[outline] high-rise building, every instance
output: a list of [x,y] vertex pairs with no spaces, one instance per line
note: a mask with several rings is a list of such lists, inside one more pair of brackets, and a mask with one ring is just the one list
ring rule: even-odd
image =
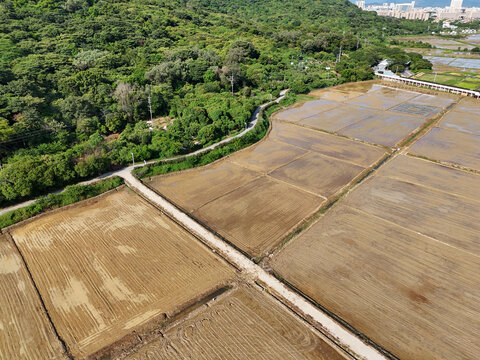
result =
[[356,0],[355,5],[358,7],[363,10],[365,10],[365,1],[357,1]]
[[453,9],[460,9],[462,8],[463,0],[451,0],[450,8]]

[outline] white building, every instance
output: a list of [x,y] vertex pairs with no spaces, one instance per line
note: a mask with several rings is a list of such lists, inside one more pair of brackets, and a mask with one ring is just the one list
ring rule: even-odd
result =
[[463,0],[451,0],[450,9],[453,10],[458,10],[462,8]]
[[358,7],[363,10],[365,10],[365,1],[357,1],[356,0],[355,5]]

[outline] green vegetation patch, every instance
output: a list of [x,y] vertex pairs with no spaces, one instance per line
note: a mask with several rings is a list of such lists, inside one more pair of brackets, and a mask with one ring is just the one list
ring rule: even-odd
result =
[[479,88],[480,86],[480,85],[475,83],[464,81],[463,81],[459,83],[458,82],[457,86],[463,88],[470,90],[475,90]]
[[116,176],[114,177],[99,181],[93,184],[83,185],[74,185],[66,187],[65,191],[57,194],[51,194],[41,197],[34,203],[25,207],[13,210],[1,215],[0,216],[0,228],[4,228],[32,217],[46,211],[58,208],[75,203],[82,200],[97,196],[105,192],[113,189],[123,184],[124,182],[122,178]]

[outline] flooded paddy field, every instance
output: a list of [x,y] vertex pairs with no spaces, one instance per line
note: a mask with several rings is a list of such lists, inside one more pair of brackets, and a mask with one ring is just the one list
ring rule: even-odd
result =
[[426,119],[411,116],[390,114],[387,118],[384,114],[378,116],[374,116],[344,128],[339,131],[340,134],[372,143],[380,144],[385,146],[394,147],[403,140],[406,136],[422,126]]
[[99,351],[151,322],[162,322],[184,307],[223,286],[235,275],[235,270],[216,256],[191,235],[129,189],[125,188],[53,213],[48,213],[10,231],[24,257],[59,335],[64,339],[74,357],[83,358]]
[[232,290],[165,330],[161,338],[138,350],[127,358],[128,360],[165,359],[246,359],[303,359],[336,360],[347,359],[316,331],[305,324],[267,294],[263,293],[255,286],[243,286]]
[[43,308],[37,293],[25,267],[22,259],[12,243],[8,241],[4,235],[0,235],[0,355],[0,359],[24,359],[28,360],[47,359],[60,359],[64,360],[68,359]]
[[480,329],[480,316],[477,304],[480,300],[480,255],[479,238],[480,228],[476,219],[480,209],[480,176],[405,155],[398,155],[338,203],[305,232],[291,241],[269,262],[276,273],[307,295],[399,358],[412,359],[476,359],[480,350],[480,345],[477,340]]
[[288,120],[288,110],[277,114],[275,118],[285,121],[291,121],[310,128],[328,131],[366,142],[395,148],[400,142],[430,119],[438,114],[454,102],[457,98],[447,95],[433,95],[370,84],[370,89],[362,91],[353,90],[349,97],[345,86],[335,90],[334,95],[328,97],[329,92],[323,91],[314,92],[315,96],[326,97],[331,100],[343,101],[338,106],[319,110],[313,107],[307,107],[308,101],[301,106],[304,111],[296,113],[293,120]]
[[456,105],[438,124],[438,126],[432,129],[409,149],[410,154],[427,157],[431,159],[456,165],[480,171],[480,102],[469,98],[465,98]]
[[436,48],[441,49],[451,49],[449,50],[466,49],[470,50],[476,46],[474,42],[470,43],[468,39],[460,41],[455,39],[449,39],[441,37],[433,36],[409,36],[402,38],[396,38],[397,40],[404,41],[421,41],[429,44]]

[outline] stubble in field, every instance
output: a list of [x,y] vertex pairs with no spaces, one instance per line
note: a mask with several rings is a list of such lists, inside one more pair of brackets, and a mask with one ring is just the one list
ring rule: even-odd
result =
[[477,339],[480,328],[480,315],[477,305],[480,301],[480,268],[478,235],[480,230],[476,215],[480,212],[480,176],[415,158],[399,155],[379,170],[374,177],[363,183],[303,234],[286,245],[284,249],[274,257],[271,266],[286,280],[399,358],[432,360],[437,359],[476,359],[480,349]]
[[127,188],[96,199],[92,202],[82,203],[68,209],[44,216],[12,231],[13,236],[23,253],[48,310],[59,333],[67,343],[74,357],[83,357],[93,353],[131,333],[134,329],[155,318],[169,316],[199,298],[221,286],[234,275],[234,270],[216,257],[187,232]]
[[235,289],[226,296],[196,314],[187,320],[169,329],[162,339],[146,346],[130,356],[127,360],[166,359],[196,359],[200,360],[221,359],[263,359],[268,360],[286,359],[339,360],[344,358],[316,332],[308,327],[266,295],[253,288],[244,287],[239,289]]
[[67,359],[63,351],[60,341],[58,340],[43,308],[23,262],[13,245],[5,239],[4,235],[0,235],[0,359],[43,360]]
[[261,177],[244,186],[237,189],[207,204],[194,212],[195,216],[240,248],[253,256],[258,256],[275,244],[290,230],[307,216],[312,213],[324,202],[322,198],[271,179],[267,177]]

